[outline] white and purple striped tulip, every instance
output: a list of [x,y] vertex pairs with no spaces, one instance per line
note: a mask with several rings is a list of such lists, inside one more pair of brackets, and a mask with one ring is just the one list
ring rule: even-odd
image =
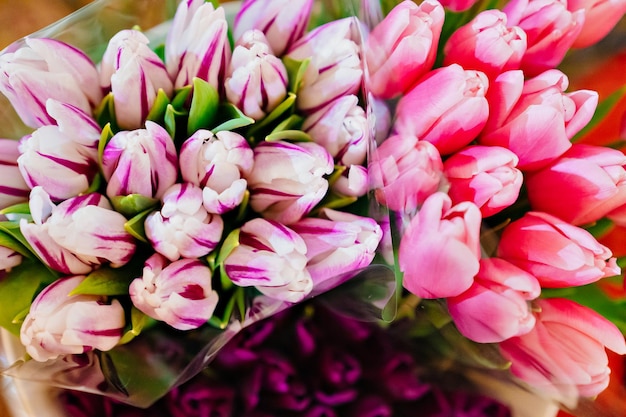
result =
[[23,178],[20,172],[17,161],[19,154],[19,141],[10,139],[0,139],[0,210],[18,203],[27,202],[30,190]]
[[150,214],[145,221],[145,229],[146,235],[156,252],[160,253],[171,261],[181,258],[198,258],[209,254],[220,242],[224,226],[221,216],[207,212],[202,205],[203,201],[202,189],[190,183],[176,184],[166,191],[162,199],[163,203],[161,210]]
[[149,40],[144,34],[136,30],[122,30],[111,38],[103,56],[100,66],[100,85],[106,89],[110,88],[113,95],[116,122],[121,129],[135,129],[141,127],[154,103],[159,89],[162,89],[167,96],[171,96],[173,92],[173,84],[166,69],[164,64],[156,53],[148,46]]
[[0,246],[0,271],[10,271],[12,268],[21,264],[23,259],[22,255],[14,250],[4,246]]
[[178,172],[178,164],[175,145],[172,139],[164,128],[154,122],[146,121],[144,129],[120,132],[114,135],[105,147],[102,158],[102,171],[108,184],[106,192],[109,197],[138,194],[151,198],[161,198],[167,189],[176,183]]
[[362,164],[365,160],[369,144],[369,127],[365,112],[358,104],[358,98],[354,95],[346,95],[338,98],[306,118],[303,123],[302,130],[309,134],[314,141],[324,147],[333,157],[337,163],[345,166]]
[[40,292],[31,305],[30,310],[21,327],[20,334],[20,339],[28,354],[36,361],[42,362],[70,354],[81,354],[96,349],[102,351],[108,351],[117,345],[121,338],[125,324],[125,315],[124,310],[118,300],[112,300],[109,304],[104,296],[86,295],[69,295],[86,277],[79,275],[57,280]]
[[244,32],[253,29],[261,30],[265,35],[274,52],[278,56],[282,56],[287,49],[304,34],[309,22],[313,0],[244,0],[234,20],[234,36],[236,40],[240,38]]
[[126,221],[123,215],[112,210],[109,202],[103,195],[92,193],[71,198],[62,202],[56,207],[52,202],[48,194],[40,187],[36,187],[31,191],[29,204],[34,223],[29,223],[23,218],[20,224],[21,232],[43,262],[54,270],[67,274],[85,274],[93,270],[96,266],[106,263],[119,268],[131,260],[136,248],[134,239],[124,228]]
[[274,55],[263,33],[257,30],[245,31],[236,44],[228,70],[225,86],[225,90],[228,101],[235,105],[247,116],[257,120],[262,119],[286,98],[288,77],[286,69],[281,60]]
[[312,210],[326,195],[329,185],[325,175],[332,174],[334,167],[332,157],[323,147],[312,142],[301,143],[297,144],[281,141],[274,142],[263,142],[254,149],[254,167],[247,179],[251,194],[250,203],[252,209],[266,218],[274,220],[287,225],[298,221]]
[[322,210],[320,218],[306,218],[295,224],[291,225],[292,229],[301,236],[306,245],[307,269],[311,275],[315,286],[329,279],[358,270],[369,265],[372,261],[383,235],[382,229],[374,219],[355,215],[326,208]]
[[176,89],[192,84],[194,76],[206,81],[218,91],[222,91],[225,72],[230,58],[230,47],[227,36],[228,28],[224,10],[221,6],[215,9],[211,3],[204,0],[184,0],[179,5],[165,44],[165,59],[168,72]]
[[298,92],[297,107],[303,112],[309,114],[319,110],[341,96],[356,94],[361,87],[363,72],[358,41],[358,21],[353,18],[344,18],[320,26],[308,33],[291,47],[287,54],[289,58],[300,61],[310,58],[311,60],[305,72],[302,83]]
[[98,145],[101,135],[99,126],[90,116],[72,105],[49,99],[46,106],[49,115],[56,121],[56,125],[42,126],[20,141],[19,150],[21,154],[17,160],[20,171],[28,186],[32,188],[41,185],[54,201],[60,201],[77,195],[87,190],[98,171]]
[[203,189],[203,201],[205,209],[210,213],[221,214],[231,210],[236,207],[242,202],[247,186],[246,176],[250,174],[253,166],[253,151],[244,137],[234,132],[222,131],[215,134],[207,130],[199,130],[183,143],[179,157],[180,168],[183,180],[198,186]]
[[343,173],[332,185],[332,190],[339,195],[353,197],[360,197],[365,195],[370,190],[369,177],[367,168],[361,165],[350,165]]
[[284,300],[291,298],[289,294],[302,298],[312,289],[311,277],[306,268],[307,259],[306,254],[307,249],[304,241],[296,232],[278,222],[256,218],[247,222],[240,228],[239,243],[227,257],[224,262],[224,269],[229,278],[238,286],[254,286],[268,296]]
[[155,254],[146,260],[143,270],[143,275],[133,280],[129,288],[129,293],[134,306],[154,319],[162,321],[179,330],[188,330],[198,328],[211,318],[218,302],[218,293],[212,289],[211,283],[212,275],[210,268],[198,260],[184,259],[169,263],[166,258],[159,254]]
[[26,45],[13,52],[0,54],[0,90],[9,100],[19,116],[27,126],[34,128],[55,123],[46,110],[46,103],[49,98],[70,104],[89,114],[103,99],[103,93],[98,81],[98,72],[92,61],[80,50],[58,40],[48,39],[26,38]]

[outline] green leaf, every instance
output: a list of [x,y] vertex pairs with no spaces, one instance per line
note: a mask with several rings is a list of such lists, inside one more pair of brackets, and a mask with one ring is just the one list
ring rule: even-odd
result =
[[129,398],[130,394],[126,386],[122,381],[118,372],[115,365],[115,362],[109,352],[102,352],[98,351],[99,357],[100,366],[104,377],[107,383],[121,393]]
[[94,177],[94,178],[89,187],[86,191],[85,193],[87,194],[95,192],[98,192],[104,183],[104,180],[102,174],[98,172]]
[[311,59],[309,58],[301,61],[299,60],[295,60],[286,56],[282,59],[288,73],[289,85],[289,91],[296,94],[299,90],[303,80],[306,71],[310,63]]
[[604,120],[609,113],[615,106],[626,94],[626,84],[615,91],[605,99],[599,103],[593,116],[589,123],[572,138],[571,142],[574,143],[589,132]]
[[159,201],[158,199],[149,198],[139,194],[132,194],[127,196],[116,196],[111,198],[111,202],[115,210],[119,212],[129,219],[143,212],[156,207]]
[[115,114],[114,97],[112,91],[106,95],[96,108],[94,111],[94,117],[99,126],[103,127],[109,124],[117,126]]
[[239,246],[239,239],[240,229],[235,229],[227,236],[222,245],[219,251],[219,254],[216,260],[216,266],[221,266],[224,261],[237,246]]
[[226,103],[220,106],[220,113],[225,116],[225,121],[216,127],[211,129],[214,134],[223,131],[230,131],[253,124],[256,122],[251,118],[242,113],[237,107],[230,103]]
[[610,219],[606,218],[602,218],[592,224],[584,227],[587,231],[593,235],[596,239],[600,238],[610,231],[611,231],[614,226],[614,224]]
[[159,89],[153,105],[149,112],[147,116],[147,120],[153,121],[159,123],[164,120],[165,114],[167,107],[170,103],[169,98],[163,89]]
[[154,320],[133,306],[131,309],[131,329],[124,333],[118,344],[125,344],[129,342],[139,335],[142,331],[142,330],[155,322]]
[[7,247],[17,252],[26,257],[33,257],[34,251],[28,242],[24,237],[18,224],[13,222],[0,222],[0,245]]
[[103,160],[103,153],[105,148],[107,144],[114,135],[110,122],[103,127],[98,145],[98,159],[100,166],[102,166]]
[[30,208],[29,203],[21,203],[10,206],[9,206],[1,210],[0,209],[0,214],[5,215],[10,213],[19,214],[26,214],[30,215]]
[[204,128],[208,129],[215,119],[219,105],[219,95],[217,90],[209,83],[199,78],[193,78],[193,93],[187,128],[188,137],[198,130]]
[[306,133],[300,130],[283,130],[271,134],[266,136],[265,140],[269,142],[273,142],[283,140],[294,142],[311,142],[312,138]]
[[174,97],[171,101],[172,106],[176,109],[182,109],[187,101],[187,100],[193,89],[192,85],[188,85],[177,90]]
[[292,113],[295,107],[296,95],[292,93],[288,93],[286,99],[281,103],[271,112],[264,118],[257,123],[248,130],[247,136],[254,137],[258,135],[262,130],[267,128],[274,122],[284,115],[288,113]]
[[69,295],[78,295],[82,294],[111,296],[118,295],[124,295],[128,294],[128,289],[131,281],[135,278],[140,275],[140,271],[132,272],[133,266],[126,268],[120,268],[102,267],[90,273]]
[[165,45],[166,44],[162,43],[160,44],[154,48],[154,51],[161,60],[161,61],[165,62]]
[[145,219],[154,211],[153,207],[140,213],[133,217],[124,224],[124,229],[135,238],[144,243],[149,243],[145,233]]

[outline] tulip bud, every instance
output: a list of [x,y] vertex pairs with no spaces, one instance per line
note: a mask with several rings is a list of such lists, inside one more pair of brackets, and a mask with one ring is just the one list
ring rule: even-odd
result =
[[400,98],[396,109],[397,117],[394,127],[397,133],[404,135],[413,135],[436,146],[443,156],[457,151],[468,144],[477,137],[486,123],[489,113],[489,104],[485,96],[489,83],[484,73],[472,70],[465,70],[457,64],[452,64],[432,71],[425,75],[407,94]]
[[49,98],[71,105],[89,114],[102,100],[103,94],[98,82],[98,74],[95,65],[83,52],[58,40],[48,39],[26,38],[26,45],[14,52],[10,52],[0,55],[0,90],[9,100],[19,116],[26,125],[34,128],[55,123],[54,119],[47,112],[45,107]]
[[369,177],[367,168],[360,165],[350,165],[347,169],[334,183],[332,186],[332,190],[336,193],[340,195],[352,197],[360,197],[365,195],[369,190]]
[[441,0],[440,3],[447,9],[454,12],[460,12],[465,11],[472,7],[478,0]]
[[262,32],[255,30],[244,32],[235,46],[225,82],[226,95],[229,101],[236,106],[247,116],[257,120],[262,119],[285,99],[287,92],[287,72],[283,62],[274,55]]
[[224,262],[224,270],[232,281],[238,286],[257,286],[265,294],[271,297],[294,302],[299,301],[311,291],[312,285],[311,277],[306,268],[307,260],[306,253],[307,249],[304,241],[296,232],[274,221],[257,218],[245,223],[241,228],[239,236],[239,243],[227,257]]
[[523,182],[522,173],[516,167],[518,160],[517,156],[507,149],[495,146],[470,146],[454,154],[444,162],[443,167],[445,176],[450,184],[448,193],[454,204],[464,201],[470,201],[474,203],[480,208],[483,218],[495,214],[514,203],[517,199]]
[[133,280],[129,288],[129,293],[134,306],[154,319],[163,321],[175,328],[181,330],[188,330],[198,328],[211,318],[218,302],[218,293],[212,289],[211,282],[212,274],[210,269],[199,260],[183,259],[168,264],[166,258],[158,254],[154,254],[146,260],[142,276]]
[[107,351],[115,347],[121,338],[125,324],[124,309],[116,299],[107,304],[105,296],[87,295],[69,295],[86,277],[81,275],[60,279],[54,282],[39,293],[31,305],[30,310],[21,327],[20,334],[20,339],[28,354],[35,360],[41,362],[57,358],[62,355],[71,354],[81,354],[96,349],[102,351]]
[[[308,114],[317,111],[341,96],[356,94],[361,87],[362,75],[359,46],[356,42],[358,38],[355,33],[357,29],[355,18],[344,18],[320,26],[308,33],[289,49],[287,56],[292,59],[301,61],[306,59],[310,59],[299,90],[297,104],[298,109]],[[327,47],[333,45],[332,49]]]
[[227,36],[228,27],[222,6],[215,9],[211,3],[203,0],[187,0],[180,2],[167,37],[165,47],[165,58],[167,70],[177,89],[192,84],[194,76],[207,82],[217,90],[221,91],[225,73],[230,57],[230,48]]
[[170,97],[173,92],[173,85],[163,63],[156,53],[148,47],[149,40],[144,34],[136,30],[122,30],[112,37],[104,53],[100,67],[100,83],[103,88],[110,88],[113,95],[116,120],[118,126],[124,129],[133,129],[141,127],[153,105],[160,88]]
[[10,271],[12,268],[21,264],[23,259],[22,255],[21,255],[12,249],[4,246],[0,246],[0,271]]
[[217,245],[221,239],[223,228],[223,221],[219,215],[209,214],[202,205],[202,190],[190,183],[176,184],[167,190],[163,197],[163,206],[160,211],[151,213],[145,221],[145,227],[146,235],[155,250],[171,261],[175,261],[182,257],[187,258],[198,258],[209,254]]
[[304,143],[296,144],[280,141],[274,142],[263,142],[254,149],[254,167],[248,178],[251,195],[250,204],[253,210],[265,217],[286,224],[295,223],[312,210],[316,204],[320,202],[327,192],[328,188],[328,181],[324,176],[332,173],[334,167],[332,158],[324,148],[314,143]]
[[222,131],[215,134],[207,130],[199,130],[186,141],[182,145],[179,158],[180,168],[183,180],[198,186],[203,189],[203,203],[206,210],[210,213],[222,214],[235,208],[242,202],[247,186],[246,176],[250,174],[253,164],[253,152],[245,138],[237,133],[228,131]]
[[111,197],[138,194],[151,198],[161,198],[165,191],[176,183],[178,172],[178,163],[174,142],[165,129],[153,122],[147,120],[145,124],[146,128],[129,131],[122,131],[113,136],[106,146],[102,156],[102,171],[107,182],[107,195]]
[[42,186],[54,201],[59,201],[72,197],[84,192],[88,189],[99,169],[97,151],[100,138],[100,129],[96,122],[88,115],[76,107],[49,99],[46,107],[49,115],[56,120],[56,125],[42,126],[30,135],[23,138],[20,143],[19,148],[21,154],[17,160],[22,175],[29,187]]
[[234,38],[238,39],[248,30],[255,29],[263,31],[272,49],[277,56],[282,56],[294,42],[300,39],[307,28],[313,3],[313,0],[244,0],[234,20]]
[[17,161],[20,154],[18,148],[20,143],[16,140],[6,139],[0,139],[0,210],[15,204],[28,201],[28,197],[30,189],[24,180],[20,172]]
[[626,1],[622,0],[567,0],[567,9],[572,13],[584,8],[584,21],[583,28],[573,44],[573,48],[583,48],[588,47],[602,40],[618,23],[622,18],[626,12]]
[[375,26],[368,39],[366,49],[366,55],[369,74],[368,86],[375,96],[387,99],[392,98],[408,90],[422,75],[431,70],[436,58],[437,48],[444,20],[445,11],[439,2],[432,0],[427,0],[418,5],[411,1],[405,0],[394,7],[388,15],[379,24]]

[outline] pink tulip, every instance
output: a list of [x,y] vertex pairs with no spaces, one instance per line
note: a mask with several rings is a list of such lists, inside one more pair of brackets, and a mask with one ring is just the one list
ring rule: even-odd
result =
[[106,352],[116,346],[120,339],[125,325],[125,316],[124,309],[116,299],[108,303],[105,296],[87,295],[69,295],[86,277],[81,275],[57,280],[40,292],[30,306],[30,310],[21,327],[20,334],[20,339],[28,354],[35,360],[41,362],[55,359],[62,355],[75,354],[81,354],[95,349]]
[[153,105],[159,90],[163,90],[167,96],[171,96],[173,92],[173,86],[164,64],[155,52],[148,46],[149,40],[144,34],[136,30],[122,30],[111,38],[105,51],[100,66],[100,83],[103,88],[110,88],[113,95],[116,122],[118,126],[124,129],[135,129],[141,127]]
[[21,219],[20,229],[25,238],[43,262],[53,269],[65,274],[85,274],[102,264],[109,264],[113,267],[119,267],[129,262],[136,249],[134,238],[125,230],[126,220],[122,214],[113,211],[106,197],[96,193],[91,193],[68,199],[56,206],[52,203],[48,194],[40,187],[35,187],[30,194],[30,210],[34,223],[28,223],[26,219]]
[[514,203],[517,199],[523,182],[522,173],[516,167],[518,160],[517,156],[507,149],[495,146],[470,146],[454,154],[443,163],[444,174],[449,183],[449,194],[454,204],[464,201],[470,201],[474,203],[480,208],[483,218],[495,214]]
[[489,114],[489,105],[485,96],[489,83],[486,76],[482,72],[465,70],[456,63],[446,67],[439,68],[428,73],[405,95],[399,100],[396,111],[397,116],[394,127],[397,133],[404,135],[411,135],[434,144],[443,156],[455,152],[468,144],[477,137],[486,122]]
[[213,251],[221,240],[224,225],[220,215],[208,213],[203,206],[202,189],[189,183],[176,184],[168,189],[162,198],[163,204],[161,210],[151,213],[145,221],[145,227],[146,235],[155,250],[171,261],[175,261],[182,257],[187,258],[198,258],[206,255]]
[[583,48],[588,47],[598,42],[606,36],[618,23],[622,18],[626,12],[626,0],[567,0],[567,8],[570,12],[574,12],[583,9],[585,17],[583,28],[573,44],[574,48]]
[[523,29],[527,36],[527,49],[522,60],[521,68],[527,76],[534,76],[558,66],[580,33],[585,19],[584,10],[568,11],[568,0],[512,0],[504,6],[503,11],[507,16],[509,27],[518,26]]
[[598,101],[598,93],[586,89],[564,94],[569,82],[567,76],[558,70],[550,70],[524,82],[524,74],[518,70],[502,73],[492,84],[488,96],[490,108],[490,117],[478,142],[483,145],[499,146],[507,148],[514,152],[519,158],[518,168],[522,170],[536,170],[546,165],[567,151],[571,146],[570,139],[591,120]]
[[360,165],[350,165],[332,185],[332,191],[343,196],[360,197],[365,195],[370,189],[368,168]]
[[254,286],[266,295],[278,299],[293,302],[300,301],[311,291],[313,284],[310,274],[306,268],[307,260],[306,254],[307,248],[303,239],[293,230],[277,222],[263,219],[257,218],[247,222],[240,228],[239,243],[224,261],[224,269],[229,278],[238,286]]
[[222,7],[215,9],[211,2],[206,2],[202,0],[184,0],[179,4],[165,43],[165,61],[170,78],[174,81],[174,88],[180,88],[192,84],[194,76],[206,81],[218,91],[222,91],[223,87],[224,75],[231,53],[227,35],[228,27],[225,17],[225,13]]
[[0,246],[0,276],[2,273],[1,271],[10,271],[12,268],[21,264],[23,259],[23,256],[14,250],[4,246]]
[[310,135],[313,141],[324,147],[339,164],[347,166],[354,164],[358,165],[364,163],[369,144],[369,126],[365,112],[362,107],[358,105],[358,99],[354,94],[340,97],[306,118],[301,129]]
[[280,59],[274,55],[263,33],[257,30],[251,30],[244,33],[235,46],[228,70],[225,84],[226,96],[230,102],[237,106],[245,115],[259,121],[273,110],[286,98],[288,81],[286,68]]
[[537,300],[536,317],[537,323],[532,331],[524,335],[506,340],[500,344],[500,349],[505,358],[512,362],[511,372],[519,378],[545,393],[562,398],[595,397],[608,386],[610,369],[605,348],[622,355],[626,353],[626,346],[623,335],[616,326],[592,310],[566,299],[553,298]]
[[366,56],[369,73],[368,87],[374,95],[386,99],[394,97],[405,92],[414,84],[416,80],[431,69],[435,61],[438,43],[444,20],[444,10],[440,3],[434,0],[426,0],[419,5],[409,0],[405,0],[394,7],[388,15],[376,26],[370,34],[366,46]]
[[444,65],[456,63],[467,69],[471,69],[484,72],[490,80],[495,79],[501,72],[514,69],[519,69],[520,63],[526,51],[527,43],[525,32],[518,26],[507,27],[507,16],[501,11],[494,9],[481,12],[471,21],[454,32],[447,41],[444,50]]
[[71,105],[49,100],[46,107],[48,114],[55,120],[56,125],[43,126],[21,140],[19,148],[21,154],[17,160],[20,171],[29,187],[42,186],[54,201],[58,201],[79,195],[88,189],[99,170],[98,163],[98,144],[100,139],[101,129],[91,116]]
[[106,146],[102,156],[102,171],[107,182],[107,195],[111,197],[138,194],[151,198],[161,198],[165,191],[176,182],[178,173],[178,162],[174,142],[165,129],[153,122],[147,121],[144,128],[131,131],[122,131],[113,136]]
[[247,179],[251,194],[250,205],[252,209],[266,218],[274,220],[284,224],[291,224],[298,221],[312,210],[322,199],[328,191],[328,182],[325,176],[331,174],[334,168],[332,157],[322,146],[310,142],[297,144],[281,141],[274,142],[263,142],[254,149],[254,167]]
[[399,268],[404,273],[403,284],[408,291],[422,298],[437,298],[457,296],[470,288],[479,269],[480,249],[479,237],[481,222],[480,211],[473,203],[465,202],[453,206],[449,197],[444,192],[437,192],[428,197],[419,211],[411,221],[401,239],[399,251]]
[[312,278],[315,287],[327,280],[347,273],[354,272],[369,265],[375,256],[377,248],[382,238],[382,230],[375,220],[343,212],[327,209],[321,211],[321,218],[306,218],[290,226],[304,241],[306,245],[306,256],[308,260],[306,267]]
[[6,96],[24,123],[33,128],[54,124],[54,120],[46,111],[46,103],[48,99],[53,99],[73,106],[89,114],[102,100],[103,94],[98,82],[98,75],[95,65],[83,52],[61,41],[49,39],[26,38],[26,45],[14,52],[8,52],[0,55],[0,92]]
[[[357,23],[355,18],[345,18],[327,23],[314,29],[292,45],[287,54],[289,58],[299,61],[310,59],[299,90],[297,94],[297,108],[306,114],[310,114],[321,109],[338,98],[347,95],[356,94],[361,87],[363,71],[360,56],[360,50]],[[327,47],[333,45],[332,49]]]
[[538,297],[541,290],[539,283],[536,278],[506,261],[498,258],[489,258],[480,260],[480,269],[475,278],[474,284],[466,291],[459,295],[446,300],[449,311],[459,331],[466,337],[479,343],[497,343],[510,338],[528,333],[535,324],[535,318],[528,305],[528,301]]
[[468,10],[471,7],[478,1],[476,0],[443,0],[439,2],[445,7],[445,8],[454,12],[459,12]]
[[19,154],[19,141],[10,139],[0,139],[0,210],[18,203],[27,202],[30,189],[24,180],[20,172],[17,161]]
[[184,259],[168,263],[165,257],[155,253],[145,261],[142,276],[134,279],[130,284],[129,293],[134,306],[152,318],[162,321],[179,330],[190,330],[200,327],[211,318],[218,302],[218,293],[212,289],[211,283],[212,275],[210,268],[198,260]]
[[[626,156],[620,151],[609,148],[589,145],[575,144],[566,153],[549,165],[541,170],[533,173],[526,178],[528,197],[534,210],[546,212],[556,216],[567,222],[578,225],[594,222],[626,203]],[[558,189],[558,193],[553,192]]]
[[558,288],[583,285],[594,282],[602,278],[619,275],[620,269],[609,248],[599,244],[593,236],[585,230],[572,225],[546,213],[538,212],[528,212],[521,218],[509,224],[503,231],[497,252],[499,257],[503,258],[536,277],[543,287],[554,287]]
[[307,28],[313,3],[313,0],[244,0],[234,20],[234,36],[237,40],[246,30],[257,29],[263,31],[276,55],[281,56],[290,48],[292,44],[301,38]]
[[430,142],[420,141],[414,136],[394,135],[384,142],[375,150],[369,165],[370,175],[377,201],[393,210],[410,213],[417,209],[429,196],[438,190],[443,179],[443,165],[438,151]]
[[201,129],[184,142],[181,148],[179,158],[180,168],[183,180],[198,186],[203,189],[203,203],[206,210],[210,213],[222,214],[235,208],[242,202],[247,186],[246,176],[250,174],[254,163],[252,150],[244,137],[234,132],[224,131],[214,134],[210,131]]

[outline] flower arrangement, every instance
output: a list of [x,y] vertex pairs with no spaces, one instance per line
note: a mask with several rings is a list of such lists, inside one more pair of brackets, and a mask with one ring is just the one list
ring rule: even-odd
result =
[[[506,373],[528,388],[572,406],[579,397],[594,397],[607,387],[610,373],[606,350],[626,354],[620,314],[602,307],[619,304],[598,288],[599,281],[623,285],[619,263],[611,248],[597,241],[608,228],[623,224],[625,156],[618,148],[578,143],[578,138],[599,122],[623,91],[602,102],[593,90],[568,91],[568,75],[557,68],[569,50],[597,44],[626,12],[626,2],[584,4],[566,0],[454,1],[397,1],[334,2],[255,0],[221,6],[200,0],[183,0],[161,26],[143,31],[133,23],[115,32],[91,54],[53,37],[28,37],[0,54],[0,89],[23,124],[1,140],[0,191],[0,325],[18,336],[28,355],[4,372],[98,393],[145,408],[203,370],[216,357],[228,357],[227,342],[253,324],[325,293],[341,310],[370,319],[408,321],[408,335],[467,365]],[[603,7],[611,7],[611,22],[604,21]]]

